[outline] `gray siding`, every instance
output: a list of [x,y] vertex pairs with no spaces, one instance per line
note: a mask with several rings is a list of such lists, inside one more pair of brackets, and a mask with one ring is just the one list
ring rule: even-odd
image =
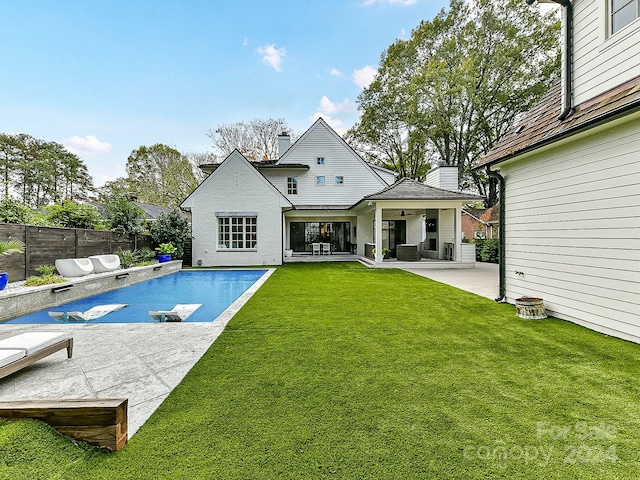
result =
[[[285,153],[280,164],[300,164],[309,165],[309,171],[284,172],[280,171],[264,171],[264,176],[295,205],[352,205],[365,196],[376,192],[388,186],[348,145],[323,122],[319,120]],[[298,195],[288,195],[286,181],[288,176],[299,176]],[[316,185],[316,176],[325,176],[325,186]],[[345,184],[335,185],[335,176],[342,176]],[[324,157],[324,165],[316,165],[316,157]]]

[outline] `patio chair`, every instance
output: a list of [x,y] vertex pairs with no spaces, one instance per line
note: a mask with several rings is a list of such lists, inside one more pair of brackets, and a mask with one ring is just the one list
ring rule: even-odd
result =
[[72,358],[73,346],[73,338],[62,332],[26,332],[0,341],[0,378],[3,378],[41,359],[46,357],[59,350],[66,348],[68,358]]
[[330,243],[322,243],[322,254],[325,255],[330,255],[331,253],[331,248]]
[[118,269],[121,265],[120,256],[113,254],[108,254],[104,255],[99,255],[87,257],[92,261],[94,272],[99,273],[106,272]]
[[155,310],[149,311],[149,315],[154,319],[160,322],[180,322],[185,320],[197,310],[203,304],[177,304],[170,310]]
[[88,258],[67,258],[65,259],[55,259],[55,265],[56,269],[61,276],[66,277],[81,277],[93,273],[94,269],[92,261]]
[[321,250],[320,243],[312,243],[312,255],[319,255],[321,254]]
[[48,312],[49,317],[60,320],[64,323],[68,321],[88,321],[96,319],[106,315],[114,311],[117,311],[129,305],[127,304],[108,304],[104,305],[95,306],[85,312],[75,311],[64,312],[58,311],[52,311]]

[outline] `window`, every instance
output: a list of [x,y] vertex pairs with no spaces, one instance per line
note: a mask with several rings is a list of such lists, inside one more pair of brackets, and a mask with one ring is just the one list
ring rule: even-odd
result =
[[639,14],[638,10],[639,6],[639,0],[611,0],[611,33],[615,33],[617,32],[638,18]]
[[323,157],[317,157],[316,160],[316,164],[319,165],[325,165],[325,158]]
[[325,184],[325,176],[316,176],[316,185],[324,186]]
[[257,249],[257,217],[218,217],[218,249]]
[[338,185],[343,185],[344,183],[344,177],[342,176],[335,176],[335,184]]
[[288,177],[287,180],[287,190],[288,194],[297,194],[298,192],[298,178],[299,177],[296,176],[292,177]]

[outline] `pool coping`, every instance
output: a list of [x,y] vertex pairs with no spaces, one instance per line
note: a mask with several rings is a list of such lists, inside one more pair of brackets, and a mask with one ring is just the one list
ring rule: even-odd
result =
[[227,269],[229,268],[221,269],[212,268],[202,269],[203,270],[212,270],[216,271],[231,270],[266,270],[264,274],[255,282],[241,295],[219,315],[211,321],[221,323],[224,327],[231,319],[247,302],[255,293],[270,277],[276,270],[276,268],[270,268],[264,267],[262,268],[239,268]]

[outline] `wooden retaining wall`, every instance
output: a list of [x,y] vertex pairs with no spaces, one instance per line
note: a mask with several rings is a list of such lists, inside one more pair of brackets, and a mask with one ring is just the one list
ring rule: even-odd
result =
[[33,275],[39,275],[35,269],[43,265],[54,265],[56,259],[65,258],[84,258],[92,255],[109,254],[114,253],[119,250],[132,250],[144,247],[152,248],[153,244],[151,237],[144,235],[131,235],[108,231],[45,227],[1,223],[0,228],[0,241],[13,240],[19,240],[24,242],[26,246],[24,253],[5,256],[0,257],[0,271],[9,273],[9,281],[19,281]]
[[117,399],[87,399],[0,401],[0,417],[12,420],[30,418],[46,422],[63,434],[90,444],[114,451],[121,450],[127,442],[128,428],[128,400],[123,398]]

